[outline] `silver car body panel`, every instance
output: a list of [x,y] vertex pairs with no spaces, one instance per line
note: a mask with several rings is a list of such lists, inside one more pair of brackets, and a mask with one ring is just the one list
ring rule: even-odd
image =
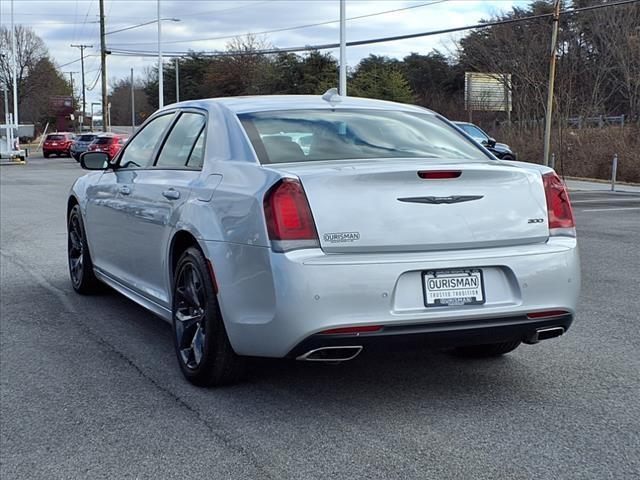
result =
[[[541,174],[552,171],[547,166],[496,160],[482,148],[478,161],[384,160],[314,162],[291,164],[261,165],[237,115],[241,113],[273,110],[346,108],[403,110],[436,115],[421,107],[347,97],[340,103],[331,105],[315,96],[277,96],[269,97],[245,97],[191,101],[165,107],[161,112],[179,109],[196,109],[207,113],[205,160],[201,171],[157,168],[92,172],[78,179],[70,193],[81,206],[88,242],[99,277],[120,292],[170,322],[172,273],[169,262],[173,240],[178,232],[189,232],[213,265],[219,289],[218,300],[232,346],[238,354],[282,357],[306,337],[328,328],[373,324],[401,324],[504,317],[553,308],[575,312],[580,286],[580,268],[575,237],[550,237]],[[300,178],[308,196],[322,247],[277,253],[271,249],[263,212],[263,198],[268,189],[283,177]],[[485,276],[486,301],[485,305],[425,308],[420,278],[425,269],[482,268]],[[403,203],[398,198],[422,196],[444,197],[454,195],[482,196],[482,200],[446,205]],[[465,173],[458,182],[444,183],[418,179],[416,170],[459,169]],[[324,234],[356,231],[360,233],[360,242],[332,243],[324,239]],[[180,191],[180,201],[166,202],[161,193],[170,187]],[[119,189],[128,185],[130,193],[124,196]],[[545,219],[531,224],[527,219]]]

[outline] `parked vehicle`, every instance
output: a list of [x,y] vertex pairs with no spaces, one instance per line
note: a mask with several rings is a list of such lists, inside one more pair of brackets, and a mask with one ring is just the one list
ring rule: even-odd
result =
[[459,355],[490,356],[508,353],[524,342],[531,344],[563,334],[573,322],[580,286],[580,269],[572,209],[564,185],[552,169],[539,165],[497,160],[443,117],[420,107],[368,99],[340,97],[333,90],[322,96],[259,96],[189,101],[167,106],[151,116],[113,160],[104,152],[86,152],[80,157],[83,168],[94,171],[76,180],[68,199],[68,258],[72,287],[81,294],[94,293],[102,281],[172,324],[177,359],[184,376],[198,386],[231,383],[241,377],[246,356],[283,357],[308,361],[341,361],[351,359],[372,345],[392,346],[409,343],[454,348]]
[[120,150],[126,141],[128,137],[125,135],[109,133],[99,135],[88,145],[88,151],[106,152],[111,160]]
[[58,156],[70,156],[70,149],[75,137],[74,133],[66,132],[55,132],[47,135],[43,144],[43,157],[48,158],[54,154]]
[[455,121],[453,123],[494,154],[497,158],[505,160],[517,160],[517,155],[513,152],[509,146],[503,143],[497,143],[495,139],[491,137],[479,127],[472,123]]
[[88,150],[89,145],[98,137],[99,133],[83,133],[77,137],[72,144],[70,150],[72,157],[78,161],[79,161],[80,154]]

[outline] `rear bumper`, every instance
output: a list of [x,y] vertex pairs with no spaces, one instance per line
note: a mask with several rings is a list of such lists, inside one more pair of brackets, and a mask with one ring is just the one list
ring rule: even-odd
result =
[[396,326],[390,325],[375,333],[347,334],[314,334],[302,341],[288,353],[287,358],[297,358],[309,351],[325,347],[348,346],[362,346],[366,350],[372,349],[399,350],[414,347],[452,348],[462,346],[518,341],[531,342],[535,343],[536,332],[540,329],[555,327],[562,327],[566,333],[573,321],[573,315],[570,314],[545,320],[532,320],[522,316],[464,321],[458,321]]
[[[317,333],[329,329],[350,326],[384,325],[383,331],[365,335],[372,342],[395,342],[399,336],[442,346],[460,341],[466,344],[499,342],[505,336],[509,340],[525,336],[544,322],[527,320],[526,313],[549,310],[566,310],[571,317],[575,312],[580,286],[579,258],[575,238],[554,237],[545,243],[507,247],[452,251],[370,254],[326,254],[320,249],[299,250],[284,254],[272,252],[269,248],[220,242],[206,242],[207,254],[213,263],[219,288],[219,303],[232,346],[238,354],[271,357],[285,357],[318,340]],[[484,271],[486,304],[481,305],[427,308],[424,303],[422,272],[426,270],[480,268]],[[321,341],[340,341],[340,337],[321,335]]]
[[70,147],[56,146],[43,146],[43,151],[47,152],[48,153],[66,153],[70,152]]

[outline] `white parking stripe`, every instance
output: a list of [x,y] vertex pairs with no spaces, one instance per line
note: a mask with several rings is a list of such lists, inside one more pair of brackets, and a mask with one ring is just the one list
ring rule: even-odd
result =
[[625,208],[609,208],[589,209],[583,209],[577,210],[580,212],[591,212],[610,211],[614,211],[635,210],[640,210],[640,207],[629,207]]
[[640,197],[633,198],[622,198],[600,199],[578,200],[574,200],[570,203],[574,204],[581,203],[596,203],[609,202],[613,203],[620,202],[640,202]]

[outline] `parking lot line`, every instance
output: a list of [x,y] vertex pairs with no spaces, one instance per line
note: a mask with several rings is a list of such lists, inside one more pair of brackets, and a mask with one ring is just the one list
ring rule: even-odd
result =
[[614,211],[635,210],[640,210],[640,207],[623,207],[619,208],[608,208],[588,209],[581,209],[577,211],[584,212],[593,212],[610,211]]
[[636,202],[640,201],[640,197],[637,197],[633,198],[610,198],[605,200],[601,199],[576,200],[571,201],[572,204],[587,203],[600,203],[604,201],[613,203],[620,202]]

